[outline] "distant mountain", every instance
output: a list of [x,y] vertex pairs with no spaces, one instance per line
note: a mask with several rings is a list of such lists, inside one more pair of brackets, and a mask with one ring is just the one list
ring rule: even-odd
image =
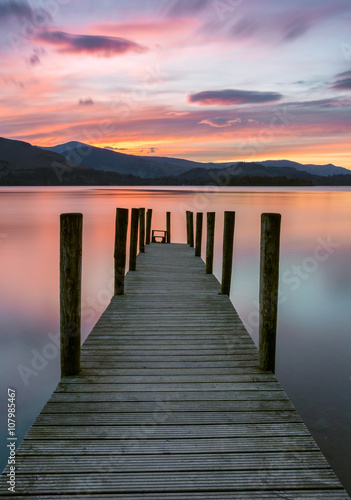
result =
[[300,171],[299,173],[296,169],[289,167],[279,167],[281,168],[263,166],[262,164],[253,162],[250,163],[240,162],[221,169],[215,168],[209,169],[205,168],[196,168],[181,174],[178,178],[184,182],[192,184],[196,181],[197,184],[207,184],[216,183],[220,185],[242,185],[243,179],[247,179],[250,183],[254,178],[259,179],[266,185],[267,181],[280,178],[290,185],[292,180],[300,182],[304,185],[313,185],[314,176],[306,172]]
[[95,147],[82,143],[74,141],[51,147],[41,148],[44,150],[59,153],[65,157],[69,162],[73,163],[81,161],[86,165],[97,170],[103,170],[107,172],[113,172],[126,175],[133,175],[144,179],[168,176],[176,176],[191,168],[181,165],[176,162],[168,162],[166,158],[161,158],[155,161],[153,157],[144,157],[125,154],[108,149]]
[[138,178],[128,175],[123,176],[119,174],[113,173],[109,175],[105,172],[97,171],[89,167],[83,163],[74,163],[69,161],[63,156],[54,151],[48,150],[33,146],[26,142],[0,138],[0,185],[25,185],[36,186],[47,185],[51,186],[64,185],[101,185],[105,184],[126,185],[138,183]]
[[[214,162],[203,163],[176,158],[152,156],[138,156],[125,154],[120,152],[108,149],[95,147],[76,141],[72,141],[67,143],[41,149],[51,151],[61,154],[71,163],[83,163],[91,168],[128,175],[134,175],[145,179],[150,178],[160,178],[166,176],[178,176],[194,168],[215,169],[221,169],[226,168],[230,165],[236,165],[240,162],[212,163]],[[304,165],[297,162],[286,160],[269,160],[261,162],[256,162],[266,167],[281,168],[293,168],[301,172],[307,172],[314,175],[322,176],[350,174],[349,170],[344,168],[335,166],[331,164],[325,165]],[[274,176],[279,174],[271,172]]]
[[[272,166],[268,160],[264,164],[257,162],[240,162],[216,164],[212,163],[200,163],[179,159],[156,157],[141,157],[124,154],[106,149],[96,148],[82,143],[72,142],[49,148],[41,148],[33,146],[26,142],[0,138],[0,185],[6,186],[23,185],[78,186],[83,185],[184,185],[193,186],[198,185],[239,186],[313,186],[322,185],[328,186],[351,185],[351,171],[332,165],[321,166],[311,165],[306,166],[286,160],[279,162],[274,161]],[[307,172],[305,166],[317,173],[321,168],[324,175]],[[333,173],[325,176],[326,171]]]
[[41,148],[36,147],[26,142],[0,138],[0,158],[1,166],[0,175],[4,175],[6,172],[10,172],[20,174],[40,168],[49,168],[56,162],[60,165],[64,166],[66,162],[65,158],[54,152],[48,151],[44,152]]
[[263,165],[270,167],[289,167],[294,168],[299,171],[303,171],[315,175],[323,176],[336,175],[350,175],[351,171],[345,168],[336,166],[332,164],[319,165],[309,164],[301,164],[297,162],[286,160],[266,160],[268,161],[259,162]]

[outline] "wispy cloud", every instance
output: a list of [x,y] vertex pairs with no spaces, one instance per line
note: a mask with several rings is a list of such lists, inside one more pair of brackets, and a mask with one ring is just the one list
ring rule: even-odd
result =
[[191,15],[196,15],[205,9],[210,2],[207,0],[172,0],[167,6],[165,12],[168,16],[175,17],[187,17]]
[[248,91],[233,89],[223,89],[225,90],[213,91],[202,91],[188,96],[188,102],[197,104],[203,106],[227,106],[257,103],[267,103],[281,100],[284,96],[282,94],[275,92],[270,92]]
[[199,122],[199,124],[206,124],[212,127],[217,128],[222,128],[229,127],[234,125],[238,125],[255,124],[260,123],[256,120],[252,119],[247,119],[237,118],[233,119],[224,117],[214,117],[216,118],[211,118],[205,119]]
[[351,90],[351,69],[350,71],[346,71],[338,74],[337,76],[336,74],[336,81],[330,87],[336,90]]
[[82,35],[72,34],[60,31],[44,31],[37,34],[35,38],[41,42],[57,47],[59,52],[71,54],[86,54],[108,58],[124,54],[128,52],[143,53],[147,51],[147,48],[132,41],[123,38],[106,36],[90,35]]

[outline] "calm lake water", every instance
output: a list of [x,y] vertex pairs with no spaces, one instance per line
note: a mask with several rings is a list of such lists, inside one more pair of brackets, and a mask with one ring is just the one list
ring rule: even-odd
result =
[[17,390],[17,437],[22,439],[59,381],[59,355],[55,344],[59,329],[59,214],[63,212],[82,212],[84,217],[82,317],[82,331],[85,338],[109,302],[112,292],[115,207],[144,207],[153,209],[153,229],[165,229],[165,211],[172,211],[172,242],[186,242],[185,211],[216,211],[215,275],[220,278],[223,217],[224,210],[236,210],[236,218],[233,275],[231,299],[254,341],[258,342],[258,310],[260,215],[263,211],[282,213],[282,222],[276,374],[322,450],[347,489],[351,492],[351,316],[351,189],[225,188],[188,189],[184,188],[0,188],[0,272],[1,410],[1,469],[7,464],[6,428],[7,387]]

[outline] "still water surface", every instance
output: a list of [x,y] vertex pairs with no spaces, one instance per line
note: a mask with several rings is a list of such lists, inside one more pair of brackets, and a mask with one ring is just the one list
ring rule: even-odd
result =
[[[214,272],[219,279],[221,271],[221,251],[224,210],[236,210],[236,220],[233,273],[231,299],[254,341],[258,342],[258,310],[260,215],[263,211],[282,213],[282,222],[276,374],[315,438],[345,486],[351,491],[351,346],[351,190],[347,188],[338,190],[275,188],[194,188],[100,188],[0,188],[0,267],[1,415],[6,415],[7,387],[17,389],[17,436],[21,440],[54,389],[59,379],[59,357],[56,345],[59,327],[59,214],[63,212],[80,212],[84,215],[82,318],[82,334],[85,339],[112,296],[114,228],[115,207],[144,207],[153,209],[153,229],[165,229],[165,211],[172,211],[172,242],[186,242],[185,211],[216,211],[216,231]],[[1,469],[6,465],[6,422],[2,417],[0,461]]]

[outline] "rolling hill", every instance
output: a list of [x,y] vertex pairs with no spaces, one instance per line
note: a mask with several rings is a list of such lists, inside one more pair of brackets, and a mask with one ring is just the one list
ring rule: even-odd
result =
[[278,186],[351,185],[351,171],[332,165],[304,165],[286,160],[269,162],[200,163],[181,159],[154,157],[142,157],[124,154],[106,149],[98,148],[74,141],[49,148],[40,148],[25,142],[0,138],[0,185],[6,186],[17,185],[46,186],[83,185],[185,185],[192,186],[196,185],[243,186],[247,185]]

